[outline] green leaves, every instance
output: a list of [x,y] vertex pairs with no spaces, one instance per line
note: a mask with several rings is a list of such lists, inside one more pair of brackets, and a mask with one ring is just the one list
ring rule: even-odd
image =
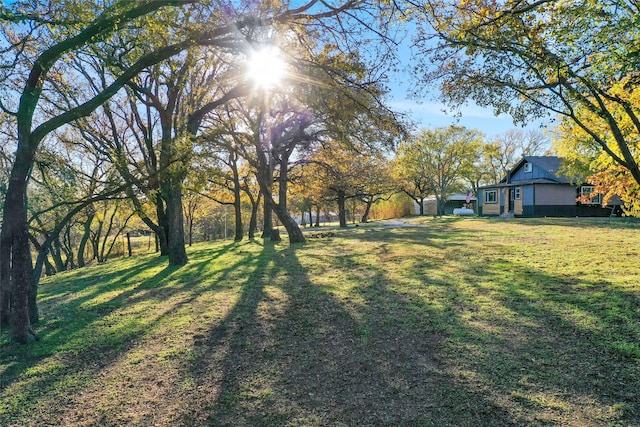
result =
[[638,164],[635,143],[640,132],[640,104],[633,97],[639,82],[637,75],[639,61],[640,29],[636,4],[613,0],[543,1],[517,1],[501,4],[488,0],[466,0],[455,5],[444,1],[424,10],[423,20],[433,26],[437,42],[435,46],[425,35],[415,40],[422,49],[418,62],[430,70],[422,81],[426,84],[440,83],[441,97],[454,107],[470,98],[480,105],[493,107],[496,112],[508,112],[516,122],[525,123],[546,115],[558,115],[580,134],[579,142],[594,143],[615,163],[627,168],[636,182],[640,182],[640,168]]
[[415,200],[435,195],[438,200],[443,200],[449,194],[457,190],[461,190],[462,178],[468,174],[479,154],[480,146],[480,135],[475,131],[456,126],[445,127],[432,130],[423,130],[412,138],[401,143],[398,149],[395,166],[395,175],[401,180],[403,191]]

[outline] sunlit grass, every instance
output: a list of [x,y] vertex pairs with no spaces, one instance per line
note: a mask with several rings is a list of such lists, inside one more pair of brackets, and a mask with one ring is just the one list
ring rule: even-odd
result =
[[0,350],[0,425],[427,425],[442,426],[519,425],[640,426],[640,404],[636,392],[640,387],[640,228],[636,222],[574,219],[500,220],[472,218],[413,218],[408,227],[389,229],[378,223],[337,232],[335,237],[312,239],[304,246],[263,245],[262,241],[203,243],[189,248],[190,264],[181,268],[168,268],[165,261],[149,253],[44,279],[39,291],[43,321],[37,327],[41,340],[28,347],[14,347],[3,334]]

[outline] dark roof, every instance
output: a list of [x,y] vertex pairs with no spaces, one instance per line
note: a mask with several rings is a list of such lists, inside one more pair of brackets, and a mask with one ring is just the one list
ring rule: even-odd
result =
[[511,170],[508,176],[504,177],[499,183],[480,187],[480,188],[495,187],[507,187],[512,185],[516,185],[515,183],[508,182],[508,178],[516,173],[518,169],[522,168],[525,163],[530,163],[539,169],[545,172],[547,176],[530,180],[522,181],[518,181],[517,185],[543,183],[550,184],[570,184],[571,180],[566,175],[558,175],[558,173],[562,164],[562,159],[556,156],[524,156]]
[[547,174],[547,179],[553,182],[565,184],[572,182],[564,175],[557,175],[562,164],[562,159],[556,156],[524,156],[511,170],[508,176],[503,178],[499,183],[511,183],[507,181],[509,176],[513,176],[525,163],[530,163]]
[[564,175],[558,175],[558,173],[562,164],[562,159],[556,156],[525,156],[521,162],[514,168],[512,172],[513,172],[525,161],[531,163],[549,174],[560,182],[565,183],[570,183],[569,179]]

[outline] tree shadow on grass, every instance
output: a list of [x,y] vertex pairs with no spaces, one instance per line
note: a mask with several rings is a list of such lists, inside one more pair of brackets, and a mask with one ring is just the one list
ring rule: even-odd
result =
[[[499,264],[468,265],[469,283],[477,283],[490,278],[501,287],[480,291],[494,300],[500,312],[494,315],[492,333],[482,332],[481,328],[468,330],[466,339],[485,342],[483,353],[465,365],[491,381],[495,390],[508,395],[511,401],[530,414],[528,421],[536,420],[553,422],[559,424],[577,420],[579,425],[640,425],[640,399],[636,391],[640,389],[640,323],[640,294],[619,289],[607,280],[594,281],[560,274],[552,275],[519,263],[502,260]],[[468,287],[465,291],[459,288],[461,301],[474,299]],[[477,307],[466,310],[471,319]],[[511,271],[508,280],[504,279],[504,270]]]
[[[21,356],[0,350],[0,361],[11,364],[2,373],[0,424],[153,425],[217,426],[344,425],[400,426],[639,425],[638,323],[638,295],[618,289],[605,280],[598,282],[544,272],[499,255],[483,255],[482,259],[468,257],[458,239],[467,239],[451,230],[449,243],[439,241],[436,234],[414,235],[363,233],[286,249],[268,243],[261,247],[202,250],[174,277],[175,270],[156,265],[156,273],[137,284],[133,275],[124,283],[103,288],[67,301],[54,300],[59,313],[82,315],[75,326],[63,323],[50,331],[70,339],[46,338],[57,343],[43,350],[39,360],[33,347]],[[352,246],[338,249],[340,260],[319,260],[312,278],[306,269],[315,244]],[[410,271],[390,270],[397,245],[409,245]],[[433,237],[424,248],[456,255],[446,260],[439,253],[426,263],[411,244]],[[361,236],[366,248],[385,261],[373,265],[356,243]],[[211,267],[208,262],[230,249],[233,256]],[[116,318],[127,310],[126,324]],[[21,413],[20,404],[37,412]]]
[[[533,218],[517,218],[516,220],[524,225],[539,226],[543,226],[547,227],[552,226],[573,227],[582,229],[588,227],[591,229],[607,229],[638,230],[640,227],[640,221],[638,218],[628,217],[619,218],[619,217],[537,217]],[[514,221],[512,219],[508,221]]]
[[[25,425],[38,425],[38,418],[56,418],[46,411],[37,412],[34,417],[22,411],[21,406],[31,408],[35,405],[47,408],[55,413],[56,409],[64,410],[62,394],[72,397],[75,392],[90,384],[101,372],[138,345],[156,325],[198,296],[202,290],[196,288],[202,280],[172,282],[172,275],[179,270],[182,276],[196,276],[202,273],[211,260],[221,256],[235,245],[230,244],[221,247],[216,251],[205,251],[186,267],[167,267],[165,257],[136,257],[137,263],[127,271],[110,270],[108,266],[74,274],[57,276],[55,284],[46,284],[41,288],[43,320],[38,331],[41,340],[29,346],[4,345],[0,350],[0,394],[6,394],[0,402],[0,425],[9,425],[19,419],[30,420],[18,423]],[[177,302],[149,313],[144,307],[153,307],[172,299]],[[139,315],[124,314],[128,310],[139,310]],[[238,257],[237,263],[246,262],[246,258]],[[184,275],[183,270],[193,270]]]
[[459,372],[459,380],[470,387],[485,390],[487,398],[499,403],[522,425],[640,425],[640,400],[636,392],[640,387],[640,314],[637,309],[640,304],[640,295],[617,288],[606,280],[590,281],[561,274],[549,274],[508,258],[496,257],[495,259],[485,258],[480,262],[457,261],[456,268],[464,272],[448,280],[436,275],[426,267],[416,273],[424,277],[423,285],[432,288],[428,293],[416,291],[423,298],[427,293],[447,313],[441,324],[448,338],[442,353],[448,362],[449,370]]
[[[444,246],[454,244],[458,241],[469,239],[473,239],[475,235],[472,231],[456,228],[456,223],[462,221],[458,218],[448,221],[435,221],[431,224],[419,224],[403,227],[392,227],[382,226],[374,223],[361,227],[356,230],[349,229],[346,233],[338,231],[338,236],[348,239],[355,239],[365,241],[378,241],[383,237],[385,241],[394,242],[400,242],[410,244],[420,244],[428,247],[441,248]],[[451,238],[455,235],[455,239]]]
[[[441,369],[438,355],[443,337],[441,332],[406,327],[411,320],[396,315],[411,316],[416,307],[407,307],[405,300],[384,288],[384,276],[375,279],[369,290],[375,294],[361,311],[350,309],[344,302],[311,281],[298,259],[295,247],[263,254],[234,309],[224,321],[196,342],[198,355],[191,363],[189,372],[198,382],[195,388],[215,385],[216,392],[206,402],[187,408],[175,425],[259,426],[300,425],[426,425],[440,426],[513,425],[508,415],[482,396],[481,392],[461,387],[451,375]],[[439,314],[422,304],[417,308],[425,318]]]
[[436,426],[581,425],[640,425],[640,404],[635,390],[640,389],[638,316],[639,295],[614,288],[608,281],[590,282],[550,274],[502,259],[483,259],[480,264],[465,263],[464,256],[457,260],[461,274],[449,279],[431,273],[429,264],[405,277],[411,283],[421,276],[421,284],[399,287],[384,269],[370,266],[357,254],[341,253],[336,269],[358,283],[348,296],[316,282],[306,273],[295,247],[267,254],[257,265],[237,306],[225,321],[197,343],[198,355],[187,370],[203,384],[216,384],[206,405],[186,406],[176,425],[264,426],[269,425],[405,425]]

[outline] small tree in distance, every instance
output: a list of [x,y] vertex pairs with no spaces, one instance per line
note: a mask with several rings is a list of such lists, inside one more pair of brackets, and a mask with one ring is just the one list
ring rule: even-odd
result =
[[402,191],[414,200],[420,206],[420,215],[424,215],[424,201],[428,196],[435,195],[437,206],[437,214],[441,216],[444,212],[444,206],[447,195],[456,190],[460,190],[460,181],[474,167],[473,163],[479,155],[481,144],[481,134],[476,131],[456,126],[451,126],[432,130],[423,130],[417,135],[401,143],[398,148],[394,172],[401,184]]

